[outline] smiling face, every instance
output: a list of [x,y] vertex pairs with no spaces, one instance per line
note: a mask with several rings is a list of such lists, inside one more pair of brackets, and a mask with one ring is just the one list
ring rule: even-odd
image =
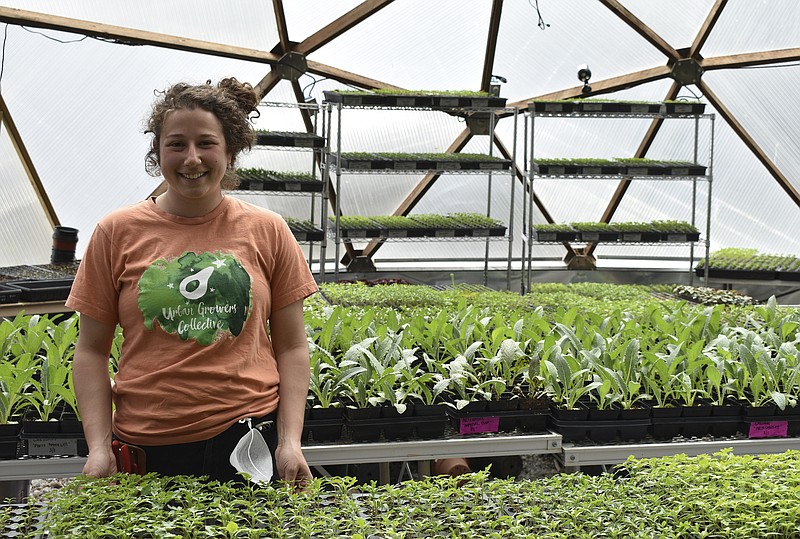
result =
[[188,217],[205,215],[211,211],[219,204],[223,197],[221,183],[233,155],[227,149],[221,122],[213,113],[199,108],[193,109],[179,109],[169,112],[165,118],[159,146],[159,166],[168,186],[168,190],[157,198],[158,205],[170,213]]

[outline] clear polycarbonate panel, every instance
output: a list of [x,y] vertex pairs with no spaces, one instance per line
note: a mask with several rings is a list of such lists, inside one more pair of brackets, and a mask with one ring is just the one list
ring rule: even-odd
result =
[[672,49],[680,49],[689,48],[693,43],[703,24],[716,3],[714,0],[672,0],[668,2],[654,2],[646,0],[623,0],[621,3],[625,9],[647,26],[651,31],[666,42]]
[[[208,79],[215,81],[227,76],[234,76],[244,81],[259,81],[264,68],[258,64],[150,47],[129,47],[92,40],[69,43],[60,43],[9,25],[2,85],[3,95],[54,207],[63,224],[77,228],[88,235],[101,217],[113,209],[146,198],[160,183],[162,179],[149,177],[144,169],[144,159],[150,139],[144,134],[145,122],[156,93],[176,82],[204,83]],[[48,69],[31,70],[29,65],[43,65],[45,57]],[[80,242],[76,252],[79,257],[85,244]]]
[[0,160],[0,227],[2,231],[2,249],[0,249],[0,267],[29,264],[49,263],[51,253],[53,228],[27,175],[5,126],[0,131],[0,151],[4,158]]
[[736,1],[727,3],[701,51],[705,58],[762,51],[797,48],[796,32],[800,22],[800,3],[792,1],[766,1],[758,2]]
[[425,0],[406,0],[392,3],[309,56],[312,60],[403,88],[416,89],[479,90],[482,66],[489,28],[488,23],[491,6],[490,2],[464,2],[460,0],[443,0],[432,2]]
[[[161,181],[144,173],[144,157],[149,141],[143,125],[156,91],[178,81],[199,82],[233,76],[256,85],[270,73],[269,65],[154,47],[109,43],[77,34],[9,25],[4,30],[1,91],[62,224],[77,227],[86,238],[99,218],[113,209],[145,198]],[[800,242],[794,233],[800,223],[796,192],[800,190],[797,89],[800,85],[800,72],[794,63],[749,69],[707,69],[702,81],[714,93],[704,99],[715,118],[710,246],[751,246],[767,252],[800,254]],[[394,1],[310,53],[307,60],[322,63],[322,74],[304,73],[296,82],[302,95],[322,102],[323,91],[348,87],[333,77],[355,75],[410,89],[479,89],[483,77],[492,1]],[[595,88],[606,80],[635,84],[638,72],[667,66],[668,56],[597,0],[551,1],[523,1],[503,3],[491,74],[502,76],[501,95],[525,108],[530,98],[578,87],[577,65],[589,64]],[[172,2],[0,0],[2,6],[270,52],[279,43],[273,3],[251,0],[232,3],[180,0]],[[796,48],[800,3],[790,0],[759,2],[698,0],[625,0],[620,4],[672,49],[690,48],[715,6],[725,6],[700,51],[708,63],[715,57]],[[532,157],[632,157],[643,141],[651,121],[536,118],[534,139],[520,115],[516,131],[511,117],[502,119],[495,128],[501,145],[513,152],[516,132],[517,165],[523,171]],[[342,112],[341,149],[347,151],[438,152],[452,147],[468,127],[462,118],[435,111],[346,110]],[[420,187],[425,174],[378,174],[342,174],[339,197],[345,214],[392,213]],[[536,180],[535,193],[556,221],[597,220],[613,201],[618,180]],[[691,210],[691,185],[685,182],[642,182],[630,184],[611,221],[685,218]],[[487,175],[442,175],[417,202],[412,212],[486,211],[488,194]],[[320,38],[338,25],[337,19],[365,6],[360,1],[315,2],[295,0],[283,3],[291,41]],[[0,220],[8,233],[21,238],[12,226],[16,211],[43,217],[43,211],[30,212],[31,194],[17,155],[6,141],[1,148],[4,197],[20,196],[20,209],[10,197],[3,205]],[[483,259],[484,243],[397,243],[382,246],[375,259]],[[695,151],[692,121],[667,120],[653,139],[646,158],[693,159]],[[242,157],[240,165],[280,170],[315,171],[310,153],[259,148]],[[255,124],[260,130],[306,130],[298,109],[263,106]],[[667,96],[674,81],[666,78],[595,97],[659,102]],[[620,257],[685,257],[685,248],[600,246],[596,251],[599,261]],[[512,202],[508,176],[492,175],[491,216],[508,222]],[[253,201],[300,218],[309,211],[308,201],[298,197],[258,197]],[[740,125],[789,184],[785,190],[727,122]],[[517,179],[514,204],[514,256],[521,251],[522,186]],[[296,102],[293,86],[284,80],[273,87],[264,99],[274,102]],[[38,224],[25,223],[40,239],[30,243],[38,260],[51,231],[45,218]],[[697,161],[709,162],[711,134],[706,126],[698,132]],[[537,245],[534,257],[560,259],[565,251],[561,245]],[[463,152],[489,152],[488,136],[479,135],[466,142]],[[702,226],[708,212],[703,183],[695,217]],[[338,119],[334,111],[329,131],[333,148],[338,147]],[[679,98],[703,97],[699,85],[680,89]],[[497,241],[490,245],[491,257],[506,257],[507,245]],[[546,220],[537,207],[531,217],[534,224]],[[710,105],[717,99],[723,104],[719,111]],[[321,116],[315,129],[322,133]]]
[[538,18],[532,2],[504,2],[503,12],[493,72],[506,78],[508,82],[502,85],[502,95],[508,96],[512,102],[583,84],[577,79],[577,65],[588,64],[592,73],[590,83],[665,64],[664,55],[651,46],[632,29],[599,3],[591,0],[577,0],[568,2],[539,2],[542,18],[548,26],[543,30],[538,27]]
[[288,33],[291,40],[299,43],[316,34],[325,32],[328,25],[344,16],[351,10],[362,4],[361,0],[338,0],[334,2],[283,2],[283,5]]
[[72,2],[54,2],[46,0],[2,0],[0,6],[10,7],[57,16],[128,28],[158,34],[163,34],[197,40],[265,51],[269,51],[277,40],[276,20],[272,10],[272,4],[255,0],[238,0],[235,5],[229,3],[206,0],[174,0],[167,2],[156,0],[144,0],[133,2],[118,0],[84,0]]

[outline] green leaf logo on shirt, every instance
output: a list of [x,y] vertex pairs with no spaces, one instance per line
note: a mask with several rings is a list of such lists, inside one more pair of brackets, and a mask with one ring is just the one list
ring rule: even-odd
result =
[[139,307],[144,316],[145,327],[151,331],[155,320],[165,332],[177,335],[183,340],[194,340],[203,345],[208,345],[225,336],[240,334],[251,309],[251,278],[241,264],[233,255],[220,253],[200,253],[188,252],[173,260],[159,259],[153,262],[143,274],[139,281]]

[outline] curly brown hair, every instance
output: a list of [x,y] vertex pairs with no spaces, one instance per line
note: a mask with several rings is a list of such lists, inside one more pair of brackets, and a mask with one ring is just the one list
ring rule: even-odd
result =
[[185,83],[178,83],[163,91],[157,91],[158,99],[154,102],[145,132],[153,135],[150,147],[145,157],[145,170],[152,176],[161,176],[159,157],[160,138],[167,114],[173,110],[199,108],[213,113],[221,122],[227,150],[232,153],[232,165],[225,174],[221,185],[223,189],[235,189],[239,183],[235,165],[237,157],[242,151],[250,150],[256,141],[256,134],[250,116],[258,117],[257,107],[259,99],[251,84],[239,82],[235,77],[221,79],[215,87],[210,80],[205,85],[192,85]]

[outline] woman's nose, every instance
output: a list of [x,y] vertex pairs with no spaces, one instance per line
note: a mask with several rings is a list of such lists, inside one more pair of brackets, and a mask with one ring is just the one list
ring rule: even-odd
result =
[[200,162],[199,153],[194,145],[188,145],[185,160],[185,164],[196,164]]

